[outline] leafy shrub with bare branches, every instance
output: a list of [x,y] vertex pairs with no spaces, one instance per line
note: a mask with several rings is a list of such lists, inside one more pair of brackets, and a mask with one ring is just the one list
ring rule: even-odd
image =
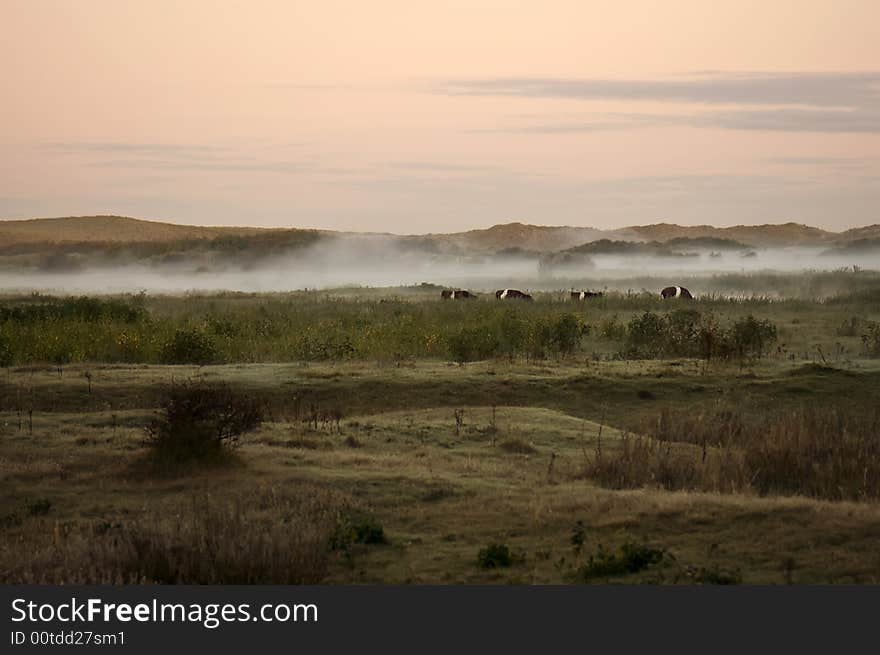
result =
[[147,442],[156,458],[170,463],[197,460],[201,461],[222,458],[229,446],[234,445],[241,435],[258,427],[264,418],[264,406],[261,401],[228,385],[197,382],[175,384],[168,391],[158,415],[146,428],[148,436]]

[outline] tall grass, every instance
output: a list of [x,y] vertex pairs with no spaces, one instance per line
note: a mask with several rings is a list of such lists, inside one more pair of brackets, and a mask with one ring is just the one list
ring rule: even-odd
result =
[[564,302],[565,293],[537,294],[536,302],[515,304],[484,297],[472,302],[440,302],[438,290],[429,285],[408,289],[398,297],[379,294],[374,290],[349,290],[344,296],[314,292],[287,294],[223,294],[204,296],[165,297],[57,298],[40,295],[0,299],[0,365],[108,362],[184,364],[308,361],[439,359],[464,362],[490,358],[538,359],[602,353],[632,359],[659,357],[707,357],[714,359],[752,359],[766,354],[774,340],[801,354],[822,343],[823,352],[838,352],[841,340],[847,354],[875,356],[880,352],[880,332],[875,328],[880,317],[874,286],[823,302],[752,297],[744,299],[704,296],[694,302],[666,301],[649,292],[611,293],[585,303]]
[[330,564],[332,542],[345,501],[342,497],[323,489],[301,489],[295,494],[270,487],[231,497],[215,496],[193,496],[189,504],[150,507],[133,518],[96,522],[60,523],[45,519],[32,519],[14,533],[7,533],[0,543],[0,582],[7,584],[314,584],[325,578]]
[[871,408],[860,414],[846,414],[835,409],[816,406],[771,415],[749,416],[745,410],[696,413],[666,410],[644,428],[641,435],[625,435],[618,449],[596,452],[584,466],[583,474],[610,488],[631,488],[655,486],[670,490],[695,490],[728,493],[754,493],[762,495],[800,495],[831,500],[880,500],[880,409]]

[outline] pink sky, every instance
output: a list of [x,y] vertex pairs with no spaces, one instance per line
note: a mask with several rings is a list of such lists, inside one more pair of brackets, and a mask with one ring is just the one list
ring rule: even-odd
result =
[[510,221],[607,227],[656,222],[731,224],[796,221],[836,230],[880,221],[880,3],[870,0],[530,2],[385,0],[296,2],[0,0],[0,78],[5,86],[0,109],[0,218],[100,214],[117,214],[195,224],[314,227],[402,232],[452,231]]

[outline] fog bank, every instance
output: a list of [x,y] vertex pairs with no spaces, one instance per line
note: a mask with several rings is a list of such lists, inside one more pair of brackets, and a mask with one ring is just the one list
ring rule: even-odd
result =
[[402,246],[398,241],[378,237],[336,240],[262,258],[249,253],[247,258],[224,257],[211,259],[178,257],[160,262],[135,261],[106,263],[86,261],[74,268],[58,270],[7,267],[0,270],[0,291],[66,294],[107,294],[131,292],[165,293],[237,291],[244,292],[277,292],[355,287],[398,287],[426,283],[484,291],[510,286],[537,291],[574,287],[628,290],[628,279],[657,278],[658,284],[676,284],[682,279],[733,273],[786,272],[851,269],[879,270],[880,258],[876,253],[829,255],[823,249],[799,247],[742,251],[700,251],[681,256],[664,257],[597,255],[560,266],[542,266],[536,254],[511,253],[481,256],[457,256]]

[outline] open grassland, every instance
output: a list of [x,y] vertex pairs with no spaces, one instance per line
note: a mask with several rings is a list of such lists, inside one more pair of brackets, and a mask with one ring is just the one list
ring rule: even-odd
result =
[[[880,582],[880,516],[875,487],[834,502],[805,493],[765,493],[756,485],[729,489],[686,478],[678,491],[666,491],[661,478],[609,485],[592,470],[598,462],[617,462],[631,430],[650,425],[665,411],[681,409],[696,415],[739,406],[751,418],[798,411],[817,399],[839,398],[841,412],[863,415],[880,390],[880,368],[869,361],[843,370],[800,364],[702,372],[698,363],[660,361],[541,365],[499,362],[458,365],[419,363],[401,367],[370,364],[245,365],[212,367],[93,366],[89,380],[78,366],[59,377],[54,370],[17,369],[7,374],[0,438],[3,491],[0,501],[4,538],[0,556],[7,580],[211,582],[586,582],[589,559],[631,543],[663,552],[662,561],[635,573],[616,571],[600,577],[629,582]],[[231,464],[218,468],[193,467],[159,476],[147,466],[143,427],[150,422],[165,386],[192,377],[224,381],[268,401],[268,420],[242,440]],[[380,526],[382,538],[356,537],[330,548],[347,520]],[[494,543],[509,548],[510,565],[483,568],[477,555]],[[699,467],[703,447],[684,443],[672,455]],[[19,393],[34,398],[25,413],[16,409],[12,400]],[[710,458],[721,457],[726,446],[713,442],[708,447]]]
[[[876,289],[869,287],[819,301],[705,298],[692,303],[664,303],[646,294],[612,295],[584,305],[562,302],[558,293],[539,296],[534,303],[441,302],[433,288],[389,291],[85,299],[11,298],[0,301],[0,451],[0,575],[4,582],[318,583],[579,583],[601,581],[673,583],[880,583],[880,412],[880,360],[871,339],[880,311]],[[222,388],[259,405],[261,414],[219,461],[190,460],[158,466],[147,429],[168,413],[168,392],[184,383],[203,389]]]

